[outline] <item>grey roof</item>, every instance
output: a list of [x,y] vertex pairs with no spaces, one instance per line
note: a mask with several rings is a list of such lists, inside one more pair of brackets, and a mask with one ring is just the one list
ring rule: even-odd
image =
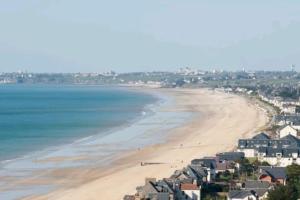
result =
[[265,157],[275,157],[278,155],[276,154],[281,154],[282,158],[283,157],[289,158],[293,156],[291,155],[296,153],[299,157],[299,154],[300,148],[296,147],[297,148],[283,148],[279,147],[281,148],[265,147],[260,147],[258,150],[259,153],[263,153],[267,156]]
[[[151,198],[153,196],[157,195],[161,193],[169,195],[170,194],[174,194],[174,190],[170,187],[166,181],[162,180],[158,181],[148,181],[144,186],[138,187],[136,188],[139,194],[140,193],[141,193],[147,197]],[[164,194],[163,196],[165,196]]]
[[293,154],[297,153],[299,156],[299,153],[300,149],[298,148],[286,148],[288,149],[283,149],[282,154],[283,157],[292,157],[292,153]]
[[190,167],[198,174],[200,175],[198,176],[206,177],[208,174],[206,169],[201,166],[197,165],[189,165],[189,167]]
[[191,175],[189,175],[185,169],[181,170],[177,170],[171,175],[170,179],[171,179],[176,182],[181,183],[193,183],[196,178],[197,177],[191,177]]
[[279,179],[285,179],[287,178],[286,171],[285,167],[281,167],[267,166],[260,166],[259,169],[259,173],[261,174],[265,174],[271,176],[272,178]]
[[300,147],[300,140],[296,137],[292,135],[290,135],[290,134],[280,139],[285,140],[289,140],[290,141],[292,146],[296,147]]
[[295,148],[299,147],[300,149],[300,141],[297,137],[290,135],[288,135],[280,139],[240,139],[238,142],[238,148],[243,149],[255,149],[259,150],[260,147],[264,147],[283,148]]
[[269,190],[270,189],[256,189],[254,190],[257,196],[260,197],[264,196]]
[[267,140],[262,140],[246,139],[240,139],[238,142],[238,146],[239,148],[248,149],[253,149],[253,148],[255,149],[260,147],[261,146],[267,146],[265,147],[269,146],[269,141]]
[[258,148],[258,152],[261,153],[265,153],[266,155],[268,147],[264,147],[262,146]]
[[260,181],[251,180],[247,181],[243,184],[245,189],[246,190],[250,190],[255,192],[257,196],[261,197],[265,195],[268,191],[268,190],[272,188],[272,186],[269,182],[261,181]]
[[202,181],[204,176],[205,178],[207,175],[207,173],[205,173],[204,169],[198,171],[198,169],[194,169],[193,167],[189,165],[189,167],[188,165],[185,169],[187,173],[187,174],[191,175],[189,176],[197,180],[198,181]]
[[271,184],[267,182],[263,181],[247,180],[249,181],[245,181],[244,186],[244,188],[249,190],[260,189],[267,189],[271,187]]
[[277,154],[281,154],[282,156],[282,148],[277,148],[269,147],[266,149],[266,153],[267,157],[276,157]]
[[294,114],[290,114],[292,115],[279,115],[275,116],[275,120],[276,122],[285,121],[287,124],[296,125],[300,124],[300,115]]
[[253,139],[240,139],[238,142],[238,148],[243,149],[257,149],[257,151],[260,147],[264,147],[283,148],[293,148],[300,147],[300,141],[297,137],[290,135],[288,135],[280,139],[270,139],[265,133],[261,133],[251,138]]
[[194,165],[198,165],[209,168],[214,169],[216,168],[216,160],[213,158],[203,158],[201,159],[195,159],[191,161],[191,164]]
[[156,182],[155,185],[158,192],[167,192],[171,194],[175,192],[174,191],[167,182],[163,180],[160,180]]
[[231,161],[236,161],[241,159],[245,157],[245,156],[244,152],[225,152],[221,153],[215,155],[218,157],[220,161],[224,160]]
[[231,190],[230,192],[229,190],[228,197],[231,198],[244,198],[248,196],[254,195],[255,197],[255,193],[253,191],[243,190]]
[[256,135],[253,137],[252,138],[252,139],[259,140],[269,140],[270,138],[268,135],[262,132],[263,133],[260,133]]

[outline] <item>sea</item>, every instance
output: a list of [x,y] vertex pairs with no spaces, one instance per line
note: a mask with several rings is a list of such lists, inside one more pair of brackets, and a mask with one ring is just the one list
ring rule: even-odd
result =
[[[44,194],[58,188],[56,184],[17,184],[22,180],[30,179],[35,176],[44,178],[41,171],[74,167],[97,166],[109,166],[120,153],[141,148],[150,145],[164,142],[168,135],[166,131],[181,125],[191,118],[193,114],[186,112],[166,112],[163,108],[173,105],[175,100],[160,93],[135,90],[121,87],[103,86],[69,85],[29,85],[17,84],[15,85],[0,85],[0,199],[11,200],[36,195]],[[69,158],[61,160],[57,163],[58,158]],[[86,159],[75,159],[81,157]]]

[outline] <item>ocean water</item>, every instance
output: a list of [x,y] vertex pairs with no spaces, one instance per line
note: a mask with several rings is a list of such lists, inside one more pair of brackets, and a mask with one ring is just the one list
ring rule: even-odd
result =
[[[64,169],[73,169],[110,167],[124,152],[135,151],[146,146],[165,142],[170,135],[172,129],[181,126],[193,117],[194,113],[174,110],[175,100],[171,96],[158,92],[143,92],[114,87],[88,86],[64,86],[42,85],[0,85],[0,199],[11,200],[20,199],[28,196],[45,194],[61,187],[55,183],[60,177],[52,176],[48,172]],[[33,184],[25,181],[33,179],[39,184]]]
[[36,85],[0,85],[0,161],[11,159],[54,145],[64,144],[86,136],[102,133],[111,128],[125,124],[142,115],[142,111],[147,104],[157,101],[153,96],[117,88],[107,88],[99,86],[64,86]]

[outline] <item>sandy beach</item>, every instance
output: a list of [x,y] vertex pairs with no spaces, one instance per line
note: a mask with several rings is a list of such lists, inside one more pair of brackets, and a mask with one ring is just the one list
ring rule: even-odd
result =
[[[231,94],[227,94],[206,89],[159,89],[158,92],[162,92],[175,98],[176,102],[176,106],[164,108],[166,112],[174,112],[187,111],[195,113],[195,117],[183,126],[171,130],[170,135],[167,142],[133,151],[121,156],[111,167],[103,169],[88,169],[90,170],[78,169],[71,172],[57,171],[52,173],[57,176],[67,176],[74,177],[74,182],[71,187],[66,187],[43,196],[25,198],[32,200],[97,200],[101,199],[120,200],[126,194],[134,194],[136,186],[143,185],[145,177],[150,177],[161,178],[168,177],[172,174],[174,170],[179,169],[187,165],[192,159],[207,156],[212,156],[218,152],[232,150],[236,145],[238,139],[248,137],[254,134],[263,128],[267,124],[269,120],[266,112],[247,99],[243,97]],[[153,165],[141,166],[141,162],[158,163]]]

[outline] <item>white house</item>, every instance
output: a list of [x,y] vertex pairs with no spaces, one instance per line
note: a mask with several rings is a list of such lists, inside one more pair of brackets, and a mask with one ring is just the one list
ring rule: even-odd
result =
[[184,183],[180,185],[180,190],[184,192],[188,197],[189,200],[201,200],[201,186],[197,186],[196,184],[186,183]]
[[296,137],[297,137],[297,135],[298,131],[293,127],[290,125],[288,125],[279,130],[279,137],[282,138],[288,135],[292,135]]

